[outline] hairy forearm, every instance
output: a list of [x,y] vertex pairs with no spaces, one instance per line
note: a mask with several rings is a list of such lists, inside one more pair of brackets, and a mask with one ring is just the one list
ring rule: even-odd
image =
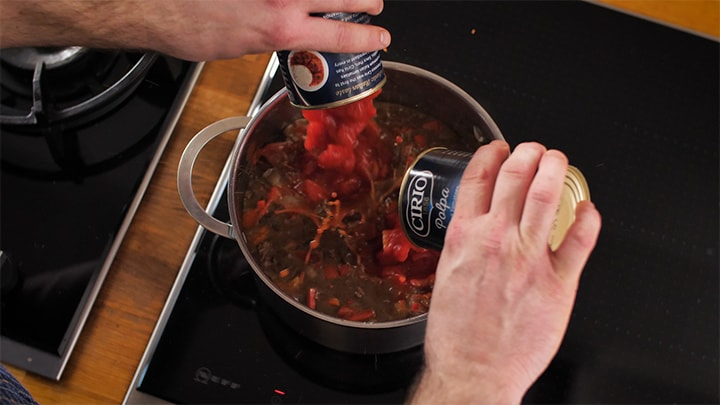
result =
[[424,369],[419,379],[410,394],[407,402],[411,405],[438,404],[497,404],[510,405],[520,403],[523,394],[504,384],[494,384],[490,379],[464,372],[469,365],[460,365],[451,373],[438,372],[428,368]]
[[0,0],[0,47],[61,46],[78,46],[101,48],[153,50],[184,59],[199,60],[234,58],[249,53],[258,53],[284,49],[313,49],[329,52],[369,52],[387,47],[390,42],[389,31],[376,26],[329,20],[314,16],[319,12],[358,12],[379,13],[383,5],[382,0],[296,0],[292,1],[284,0]]
[[[416,382],[408,398],[408,403],[412,405],[437,404],[499,404],[506,405],[519,404],[524,396],[527,385],[518,370],[514,369],[506,355],[490,350],[475,351],[474,348],[482,347],[484,339],[482,335],[475,334],[467,335],[458,335],[454,332],[455,326],[445,325],[440,329],[436,328],[438,321],[436,316],[431,312],[428,322],[428,334],[424,345],[425,362]],[[448,336],[437,333],[438,331],[449,332]],[[437,306],[430,310],[438,310]]]
[[145,48],[149,43],[155,22],[144,18],[128,19],[127,15],[138,16],[147,16],[141,10],[156,2],[140,0],[0,0],[0,46],[5,47],[50,46],[67,46],[74,45],[101,48]]

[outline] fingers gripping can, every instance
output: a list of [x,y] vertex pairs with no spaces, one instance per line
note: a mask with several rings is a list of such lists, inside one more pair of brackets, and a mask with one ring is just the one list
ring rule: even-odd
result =
[[[445,148],[432,148],[421,153],[406,172],[401,185],[399,196],[399,216],[404,232],[410,241],[419,247],[439,250],[442,249],[447,228],[453,216],[460,180],[464,171],[473,155],[467,152],[450,150]],[[566,175],[560,203],[556,212],[548,243],[552,250],[557,249],[575,218],[575,206],[581,201],[590,199],[588,184],[582,174],[576,167],[569,166]]]
[[[288,92],[288,98],[294,106],[305,109],[320,109],[340,106],[363,98],[375,92],[382,87],[386,79],[378,51],[363,53],[331,53],[308,50],[285,50],[277,52],[281,74]],[[368,25],[371,17],[366,13],[335,13],[318,14],[323,18]]]

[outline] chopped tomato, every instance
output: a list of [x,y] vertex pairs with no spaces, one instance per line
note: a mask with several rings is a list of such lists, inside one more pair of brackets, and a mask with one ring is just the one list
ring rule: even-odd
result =
[[355,167],[355,158],[352,147],[333,144],[329,144],[327,148],[318,156],[318,162],[319,166],[325,169],[337,169],[344,173],[351,173]]
[[321,186],[316,182],[310,179],[304,179],[302,182],[302,188],[303,192],[312,202],[317,203],[327,198],[329,193]]
[[327,110],[321,109],[305,109],[307,110],[302,110],[302,113],[305,118],[310,121],[319,121],[323,120],[324,116],[327,115]]
[[347,319],[353,321],[359,321],[357,322],[367,321],[371,319],[375,316],[375,311],[372,309],[367,309],[363,310],[355,311],[353,314],[346,318]]
[[389,266],[383,268],[382,273],[384,277],[395,282],[396,285],[403,285],[407,283],[407,278],[404,273],[406,268],[403,266]]
[[307,300],[307,306],[312,309],[316,309],[317,290],[314,288],[310,288],[308,289]]
[[378,91],[358,101],[335,108],[331,112],[347,120],[358,121],[367,121],[376,115],[376,110],[373,101],[382,91]]
[[258,200],[255,209],[244,211],[242,221],[243,228],[248,229],[257,225],[261,217],[264,216],[267,211],[267,208],[269,205],[266,200]]
[[412,244],[407,238],[399,227],[395,227],[391,229],[382,230],[383,251],[378,254],[378,258],[381,264],[401,263],[407,260],[409,253],[412,248]]
[[359,178],[354,176],[352,177],[348,177],[344,179],[337,182],[337,185],[339,194],[345,196],[354,194],[358,192],[361,188],[363,184],[362,180]]
[[268,193],[267,202],[268,200],[268,205],[273,202],[277,201],[282,198],[282,194],[279,188],[277,187],[271,187],[271,188]]
[[335,279],[339,276],[339,272],[337,267],[333,265],[326,265],[324,268],[325,279],[329,280],[333,280]]
[[275,143],[270,143],[264,146],[256,152],[253,156],[253,163],[255,163],[262,158],[266,160],[274,166],[276,166],[288,160],[288,144],[285,142],[273,142]]
[[439,252],[431,250],[418,248],[413,246],[413,250],[410,252],[408,261],[414,264],[409,269],[407,275],[409,278],[418,279],[422,279],[434,274],[436,269],[439,258]]
[[346,319],[354,313],[353,309],[347,306],[340,306],[337,312],[337,316],[341,318]]
[[[303,115],[308,121],[307,131],[304,144],[306,150],[317,154],[318,165],[322,168],[328,170],[338,170],[342,173],[350,175],[356,168],[356,160],[355,151],[366,149],[355,147],[359,137],[366,132],[368,137],[375,140],[379,137],[379,131],[376,124],[370,120],[377,114],[373,101],[381,92],[377,91],[373,94],[358,101],[334,108],[318,110],[303,110]],[[363,161],[364,166],[359,169],[361,173],[370,169],[369,165],[373,160],[366,157]],[[382,172],[375,167],[371,172],[376,173]],[[373,161],[383,161],[381,156]]]
[[327,146],[328,140],[328,136],[325,127],[321,122],[311,121],[308,125],[305,139],[304,144],[305,149],[309,151],[316,150],[323,150]]
[[350,274],[352,269],[350,265],[346,264],[341,264],[343,265],[339,265],[337,269],[340,276],[346,277],[347,276]]
[[371,309],[356,310],[350,307],[346,306],[342,306],[338,309],[337,316],[341,318],[352,321],[357,321],[361,322],[371,320],[375,315],[375,310]]
[[410,312],[415,313],[419,313],[424,312],[423,308],[424,309],[422,304],[416,301],[411,303]]

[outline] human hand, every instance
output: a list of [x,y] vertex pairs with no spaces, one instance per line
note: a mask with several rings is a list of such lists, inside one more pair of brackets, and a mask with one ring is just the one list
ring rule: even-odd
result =
[[354,53],[378,50],[390,45],[390,35],[387,30],[373,25],[347,23],[310,16],[311,13],[330,12],[366,12],[375,16],[383,10],[383,0],[108,0],[101,1],[74,0],[2,0],[0,32],[3,47],[32,46],[81,46],[99,48],[141,49],[152,50],[189,60],[206,60],[232,58],[251,53],[259,53],[285,49],[310,49],[322,51]]
[[599,213],[590,201],[581,202],[576,208],[576,220],[555,252],[548,247],[548,240],[563,186],[568,159],[560,152],[535,143],[520,144],[510,155],[507,143],[496,141],[479,149],[464,172],[453,217],[448,228],[436,275],[436,281],[428,317],[425,345],[426,366],[411,401],[417,403],[519,403],[527,390],[549,364],[559,347],[567,327],[581,273],[598,237],[601,221]]
[[342,22],[310,16],[310,13],[327,12],[366,12],[372,15],[378,15],[383,9],[383,0],[287,0],[225,0],[219,1],[197,0],[161,0],[162,4],[167,11],[165,24],[174,24],[174,29],[158,33],[157,38],[165,43],[169,52],[188,59],[201,59],[228,58],[243,54],[289,49],[309,49],[321,51],[354,53],[378,50],[389,45],[390,35],[387,30],[376,26]]

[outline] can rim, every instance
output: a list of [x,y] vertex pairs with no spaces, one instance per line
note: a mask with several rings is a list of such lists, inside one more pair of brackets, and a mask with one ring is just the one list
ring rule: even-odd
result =
[[304,110],[315,110],[333,108],[343,106],[365,98],[379,91],[384,86],[387,81],[387,77],[384,77],[377,85],[363,92],[347,98],[319,105],[308,105],[300,104],[290,101],[291,105],[297,108]]
[[564,239],[567,232],[575,220],[575,211],[578,203],[585,200],[590,200],[590,193],[587,181],[581,171],[575,166],[569,165],[565,177],[560,201],[556,213],[548,240],[551,250],[555,251],[561,244]]
[[576,166],[569,165],[567,171],[565,179],[565,185],[573,194],[576,203],[585,200],[590,200],[590,190],[586,179],[580,170]]

